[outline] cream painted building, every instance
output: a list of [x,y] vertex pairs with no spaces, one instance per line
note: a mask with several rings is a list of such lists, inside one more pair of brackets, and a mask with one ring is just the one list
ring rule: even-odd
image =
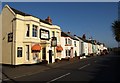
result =
[[27,14],[23,12],[17,10],[7,5],[6,4],[2,11],[1,16],[2,14],[2,64],[18,65],[23,64],[32,64],[36,63],[41,62],[44,60],[47,60],[49,64],[50,63],[53,63],[59,54],[56,50],[58,48],[54,47],[51,47],[52,36],[53,37],[57,37],[57,43],[58,47],[62,44],[59,42],[61,42],[60,38],[61,34],[61,30],[59,26],[55,25],[52,24],[52,21],[49,16],[47,19],[43,20],[29,14]]

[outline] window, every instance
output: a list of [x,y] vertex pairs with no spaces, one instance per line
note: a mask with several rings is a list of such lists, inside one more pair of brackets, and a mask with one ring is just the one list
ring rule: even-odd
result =
[[17,47],[17,57],[22,57],[22,47]]
[[67,38],[65,38],[65,44],[67,44]]
[[30,27],[30,25],[28,23],[26,26],[26,37],[29,37]]
[[56,35],[57,39],[57,42],[61,41],[60,40],[59,32],[58,31]]
[[37,37],[37,26],[33,25],[32,32],[32,37]]
[[68,50],[68,54],[70,57],[71,52],[72,51]]
[[55,37],[55,33],[56,32],[52,31],[52,37]]
[[70,56],[71,52],[71,51],[67,49],[66,52],[66,56]]
[[66,57],[68,54],[66,49],[66,51]]
[[72,40],[68,39],[68,44],[71,45],[72,45]]
[[74,45],[76,48],[76,41],[74,41]]

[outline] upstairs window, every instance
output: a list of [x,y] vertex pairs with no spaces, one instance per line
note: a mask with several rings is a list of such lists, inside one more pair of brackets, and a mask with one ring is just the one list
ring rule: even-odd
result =
[[33,25],[32,32],[32,37],[37,37],[37,26],[35,25]]
[[30,25],[28,23],[26,26],[26,37],[29,37],[30,36],[29,32],[30,34]]
[[74,45],[76,48],[76,41],[74,41]]
[[68,44],[71,45],[72,45],[72,40],[68,39]]
[[56,32],[52,31],[52,37],[55,37],[55,33]]
[[57,42],[61,41],[60,40],[59,32],[56,32]]
[[67,44],[67,38],[65,38],[65,44]]

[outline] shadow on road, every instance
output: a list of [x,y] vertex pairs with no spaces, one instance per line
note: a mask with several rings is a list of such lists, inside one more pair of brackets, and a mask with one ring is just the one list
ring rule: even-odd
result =
[[112,82],[116,82],[120,80],[119,78],[120,76],[120,66],[119,68],[120,62],[120,56],[119,55],[111,54],[113,55],[109,55],[104,58],[106,59],[104,59],[99,62],[96,63],[100,66],[96,66],[95,69],[98,71],[93,71],[90,73],[91,74],[89,75],[95,77],[89,82],[91,83],[96,82],[94,83],[105,81],[109,82],[108,81]]

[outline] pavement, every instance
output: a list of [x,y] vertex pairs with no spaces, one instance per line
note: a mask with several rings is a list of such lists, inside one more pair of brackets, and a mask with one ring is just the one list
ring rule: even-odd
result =
[[[16,78],[24,76],[30,75],[44,71],[52,68],[55,68],[63,66],[70,64],[74,62],[80,61],[80,59],[76,58],[72,59],[74,60],[67,61],[63,61],[47,64],[40,64],[26,65],[22,65],[14,67],[13,66],[3,65],[2,68],[2,80],[13,80],[11,79]],[[83,58],[82,60],[84,60]]]

